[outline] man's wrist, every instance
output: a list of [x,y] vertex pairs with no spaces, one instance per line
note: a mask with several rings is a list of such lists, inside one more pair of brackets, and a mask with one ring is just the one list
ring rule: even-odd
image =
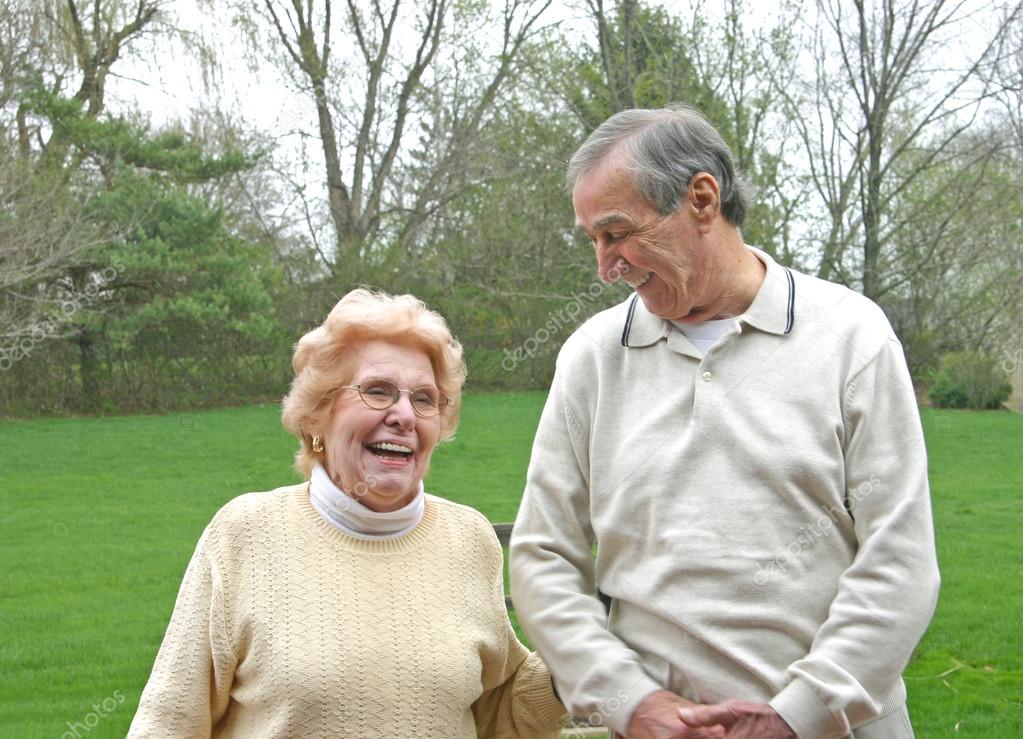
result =
[[664,689],[648,678],[648,683],[635,687],[629,693],[619,690],[617,695],[606,699],[603,703],[609,709],[617,706],[617,710],[608,710],[601,713],[601,718],[606,725],[624,736],[628,734],[628,727],[636,711],[644,701],[652,695]]
[[795,678],[767,703],[791,728],[796,735],[801,737],[832,736],[843,736],[848,733],[835,719],[829,708],[804,680]]

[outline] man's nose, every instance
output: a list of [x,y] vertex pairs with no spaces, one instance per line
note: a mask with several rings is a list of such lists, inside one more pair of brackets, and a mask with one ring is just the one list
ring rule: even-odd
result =
[[624,274],[628,271],[628,264],[613,250],[597,250],[598,276],[604,283],[613,283],[621,279]]

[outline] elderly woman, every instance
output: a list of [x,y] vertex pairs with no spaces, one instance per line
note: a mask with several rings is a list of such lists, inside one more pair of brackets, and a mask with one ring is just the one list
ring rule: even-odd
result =
[[461,349],[441,317],[410,296],[393,297],[356,289],[335,305],[324,323],[300,339],[293,358],[295,377],[283,405],[283,424],[302,441],[296,465],[308,482],[236,498],[218,512],[202,536],[184,578],[167,632],[128,736],[137,737],[555,737],[565,717],[545,665],[518,642],[503,607],[502,552],[488,520],[474,510],[425,493],[422,484],[436,443],[454,434],[465,373]]

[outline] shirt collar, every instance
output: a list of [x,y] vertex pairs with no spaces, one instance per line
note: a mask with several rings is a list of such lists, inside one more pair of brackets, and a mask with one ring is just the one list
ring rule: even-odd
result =
[[[768,254],[754,247],[748,247],[766,266],[766,276],[752,303],[742,317],[745,323],[766,332],[781,335],[790,333],[794,325],[795,315],[795,283],[791,270],[776,263]],[[632,348],[652,345],[671,333],[671,323],[654,315],[648,311],[639,295],[634,293],[629,300],[621,340],[623,346]]]
[[750,325],[766,332],[781,335],[790,333],[794,327],[795,315],[795,282],[791,270],[776,263],[768,254],[754,247],[747,247],[763,262],[767,270],[765,278],[752,303],[743,315],[743,320]]
[[670,322],[662,319],[649,312],[638,294],[634,292],[629,301],[621,339],[622,345],[630,348],[650,346],[669,334],[671,330]]

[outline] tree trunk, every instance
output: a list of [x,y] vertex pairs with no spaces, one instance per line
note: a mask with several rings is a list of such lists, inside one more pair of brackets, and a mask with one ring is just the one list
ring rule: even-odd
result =
[[85,411],[95,411],[99,405],[99,377],[95,338],[92,330],[83,327],[79,332],[77,339],[79,355],[81,409]]
[[333,276],[343,278],[350,269],[354,269],[360,260],[362,244],[362,239],[354,232],[349,197],[342,179],[341,167],[335,130],[325,90],[325,81],[322,76],[313,80],[316,108],[327,182],[329,211],[335,227],[336,238],[335,247],[337,251],[333,264],[328,265]]

